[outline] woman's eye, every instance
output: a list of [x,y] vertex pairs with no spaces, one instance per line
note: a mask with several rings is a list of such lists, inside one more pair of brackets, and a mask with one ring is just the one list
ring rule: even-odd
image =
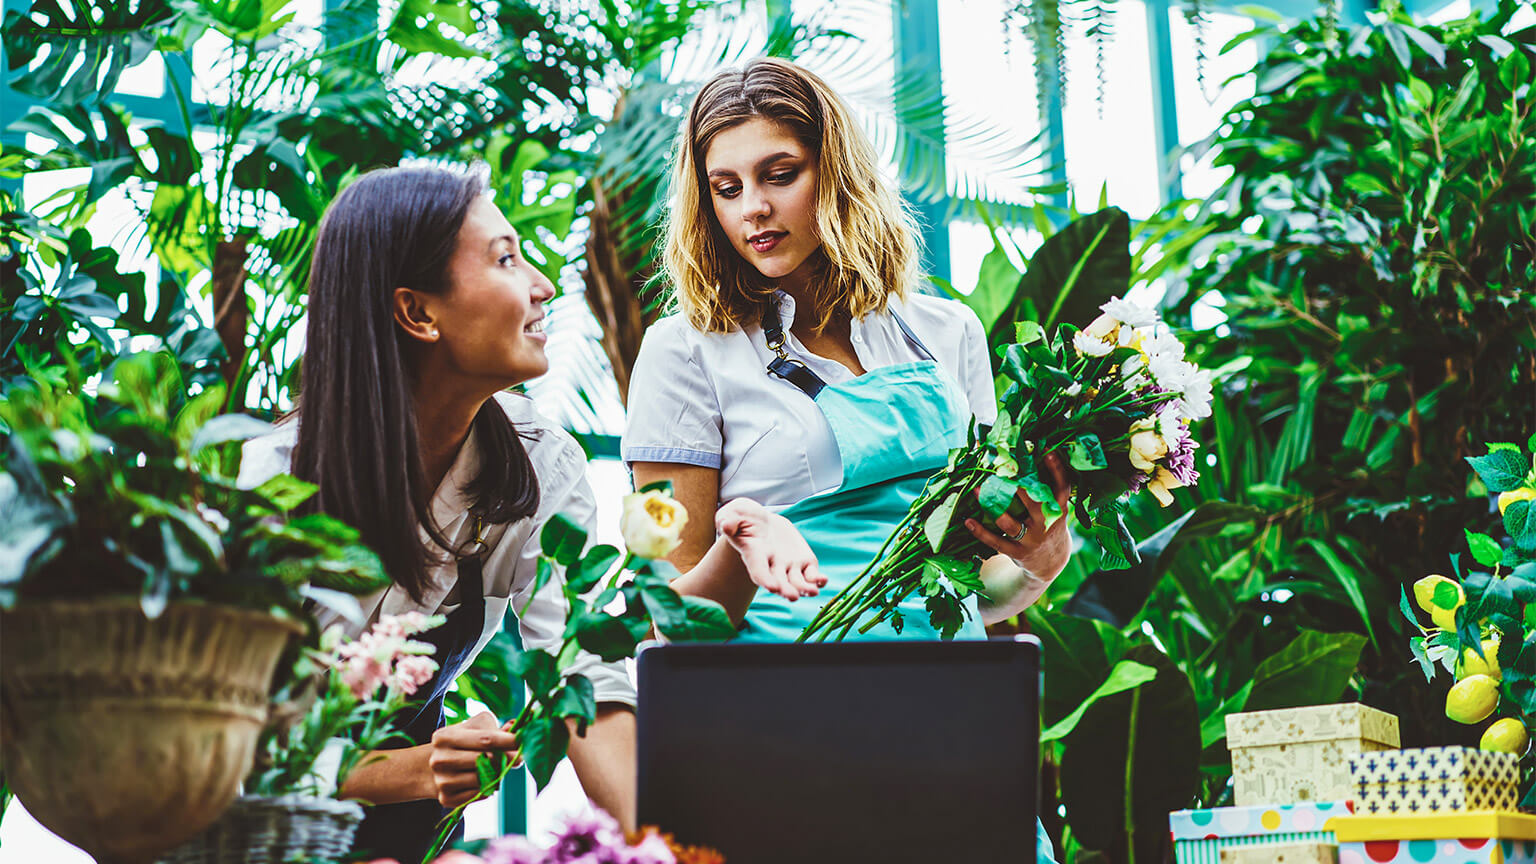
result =
[[786,185],[794,180],[796,175],[794,171],[787,171],[768,176],[768,181],[780,185]]
[[720,186],[715,188],[716,194],[723,198],[733,198],[739,193],[740,188],[736,186]]
[[515,254],[510,252],[503,255],[498,259],[498,263],[502,266],[510,266],[515,260]]

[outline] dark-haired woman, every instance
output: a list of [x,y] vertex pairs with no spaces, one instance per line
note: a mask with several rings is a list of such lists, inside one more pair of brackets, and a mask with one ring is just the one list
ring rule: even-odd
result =
[[[539,530],[557,512],[591,526],[595,509],[579,445],[510,388],[547,371],[542,303],[555,293],[552,284],[522,256],[515,231],[487,195],[484,174],[420,167],[369,172],[342,192],[322,219],[313,259],[299,412],[272,432],[245,445],[241,481],[253,485],[286,470],[319,486],[313,505],[357,527],[382,559],[394,585],[362,601],[369,620],[413,610],[447,616],[446,624],[422,636],[433,643],[440,668],[421,711],[404,726],[413,745],[377,754],[351,773],[341,794],[374,804],[358,835],[357,848],[408,862],[422,859],[443,812],[478,795],[475,756],[484,751],[512,751],[518,744],[489,713],[444,727],[441,700],[450,683],[500,627],[508,609],[524,610],[517,623],[525,648],[552,649],[562,637],[565,607],[559,584],[534,591]],[[820,579],[813,557],[789,523],[748,501],[737,501],[715,517],[723,539],[677,588],[707,597],[765,588],[802,593]],[[634,692],[623,666],[583,654],[576,668],[594,683],[599,714],[584,736],[571,738],[570,758],[587,794],[629,828],[634,828]],[[322,615],[322,626],[362,627]]]

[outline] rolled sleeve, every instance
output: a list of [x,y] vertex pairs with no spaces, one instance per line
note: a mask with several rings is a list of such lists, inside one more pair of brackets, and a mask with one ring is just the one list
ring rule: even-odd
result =
[[681,318],[673,317],[657,323],[647,331],[634,365],[628,393],[645,395],[643,399],[631,399],[627,406],[627,423],[620,448],[624,462],[667,462],[714,468],[722,467],[722,414],[714,388],[693,347],[692,331]]
[[[517,551],[517,573],[510,596],[511,610],[517,617],[519,632],[525,649],[537,649],[557,654],[562,643],[569,606],[563,592],[564,569],[556,565],[553,577],[534,594],[540,552],[540,530],[533,530]],[[562,454],[560,469],[541,479],[547,482],[541,491],[540,526],[558,513],[586,529],[590,538],[595,535],[596,509],[594,496],[586,479],[584,458],[574,441],[570,441],[568,451]],[[566,674],[582,674],[593,684],[597,703],[615,702],[636,706],[636,693],[623,661],[605,662],[587,651],[579,651]]]

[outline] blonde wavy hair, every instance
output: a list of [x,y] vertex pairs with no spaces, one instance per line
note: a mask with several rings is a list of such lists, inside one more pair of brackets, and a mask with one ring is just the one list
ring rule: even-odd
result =
[[820,314],[814,330],[819,333],[840,313],[856,319],[885,308],[891,295],[904,299],[920,277],[920,255],[914,221],[901,199],[879,176],[876,152],[842,100],[817,76],[786,60],[765,58],[715,74],[697,94],[681,127],[674,152],[671,207],[665,223],[665,239],[660,276],[670,284],[672,306],[683,313],[693,327],[703,332],[727,332],[760,320],[775,286],[737,253],[717,221],[709,194],[704,157],[717,134],[757,117],[781,125],[817,158],[815,218],[820,244],[810,297]]

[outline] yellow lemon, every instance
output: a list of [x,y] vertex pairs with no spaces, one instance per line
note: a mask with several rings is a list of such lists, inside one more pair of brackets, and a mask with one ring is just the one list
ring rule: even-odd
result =
[[1458,679],[1480,674],[1486,675],[1497,681],[1501,679],[1501,670],[1498,663],[1497,656],[1500,643],[1497,637],[1482,640],[1483,657],[1479,657],[1475,651],[1469,648],[1463,650],[1458,670]]
[[[1420,608],[1429,613],[1435,625],[1443,629],[1455,630],[1455,610],[1465,603],[1465,594],[1459,583],[1440,574],[1432,574],[1415,582],[1413,587],[1415,598]],[[1455,602],[1449,609],[1445,608],[1433,602],[1438,588],[1441,584],[1449,584],[1455,591]]]
[[1466,677],[1452,686],[1446,697],[1446,716],[1454,721],[1466,724],[1474,724],[1482,721],[1494,712],[1498,706],[1500,699],[1498,682],[1489,676],[1480,674]]
[[1518,756],[1524,756],[1529,743],[1527,730],[1520,720],[1513,718],[1503,718],[1492,723],[1482,734],[1479,745],[1481,750],[1512,753]]
[[1518,501],[1531,501],[1536,500],[1536,488],[1524,487],[1504,492],[1498,496],[1498,509],[1502,515],[1508,506]]

